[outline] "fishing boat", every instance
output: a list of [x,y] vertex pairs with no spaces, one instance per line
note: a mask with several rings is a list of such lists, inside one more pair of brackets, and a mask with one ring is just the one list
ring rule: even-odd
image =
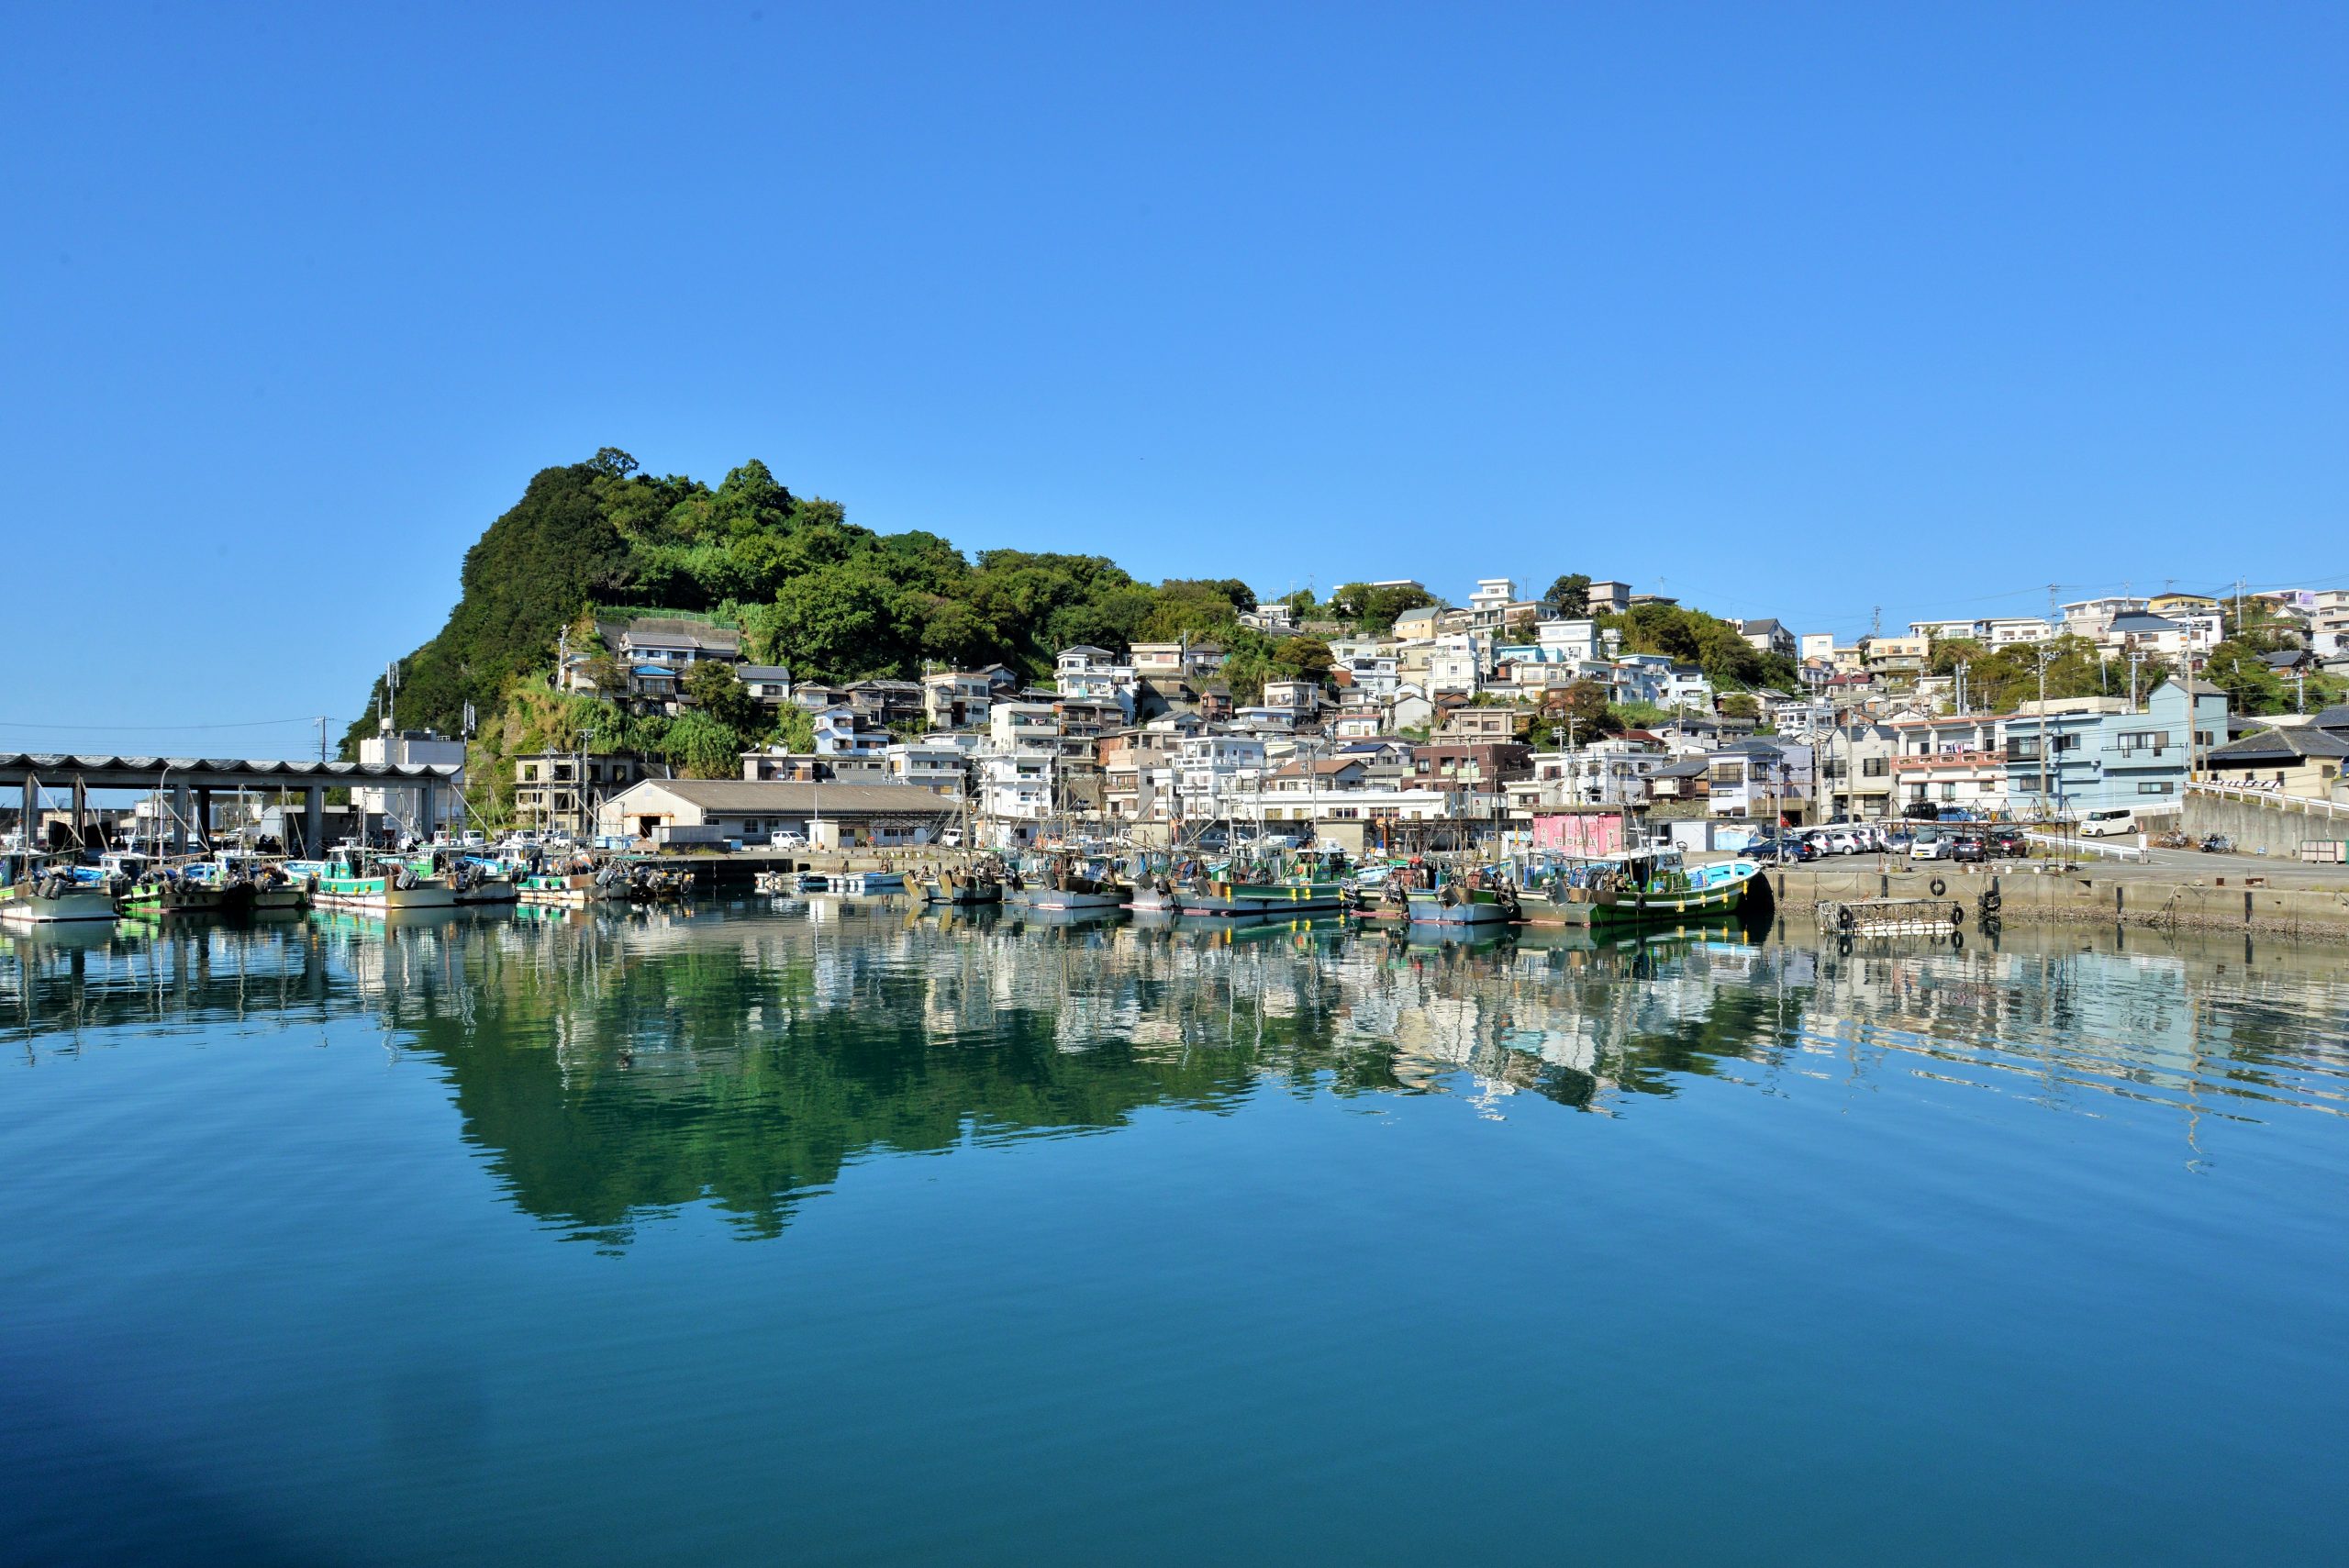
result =
[[1690,868],[1677,848],[1650,848],[1603,857],[1551,873],[1536,907],[1541,913],[1569,924],[1598,926],[1733,915],[1741,910],[1761,869],[1759,862],[1740,858]]
[[905,890],[905,882],[902,873],[891,871],[875,872],[853,872],[845,873],[840,878],[837,891],[851,895],[874,895]]
[[462,906],[512,904],[519,897],[518,881],[526,868],[493,856],[467,855],[457,857],[451,870],[457,903]]
[[176,866],[150,867],[133,883],[121,900],[123,914],[144,918],[237,915],[250,912],[256,891],[251,880],[238,868],[222,861],[197,861]]
[[1131,885],[1116,880],[1111,867],[1097,860],[1080,866],[1072,856],[1061,855],[1037,873],[1015,873],[1010,882],[1006,902],[1046,911],[1064,911],[1119,908],[1129,905],[1134,891]]
[[1241,881],[1211,877],[1178,890],[1179,906],[1184,914],[1231,917],[1330,912],[1345,909],[1353,895],[1351,882],[1343,879],[1320,880],[1301,877],[1267,881]]
[[12,925],[35,926],[83,921],[113,920],[117,915],[117,883],[96,867],[59,865],[44,869],[28,862],[16,882],[0,890],[0,921]]
[[1279,858],[1252,862],[1234,861],[1219,867],[1193,865],[1192,874],[1171,888],[1184,914],[1221,917],[1308,914],[1343,910],[1354,900],[1354,887],[1341,854],[1303,856],[1294,862]]
[[297,862],[307,874],[303,878],[315,903],[328,906],[391,912],[456,907],[458,891],[451,875],[434,873],[429,862],[422,864],[395,855],[349,851],[321,862]]
[[1509,924],[1522,917],[1522,906],[1515,888],[1506,882],[1471,873],[1467,878],[1447,878],[1434,888],[1410,888],[1406,895],[1406,912],[1412,926],[1451,927],[1494,926]]
[[925,905],[974,906],[1001,904],[1005,895],[1004,881],[992,866],[983,864],[958,871],[952,868],[941,868],[934,877],[924,879],[919,885]]
[[526,905],[578,907],[613,896],[612,886],[618,875],[611,869],[579,868],[576,864],[567,869],[530,871],[526,869],[514,884],[517,900]]

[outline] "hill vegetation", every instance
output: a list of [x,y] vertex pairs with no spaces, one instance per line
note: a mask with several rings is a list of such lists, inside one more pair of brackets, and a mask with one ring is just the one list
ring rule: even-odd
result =
[[[851,523],[839,503],[795,495],[756,460],[737,467],[714,486],[684,476],[646,474],[627,452],[607,447],[587,461],[542,470],[464,556],[459,601],[433,639],[398,662],[400,724],[458,732],[469,705],[477,716],[470,766],[479,806],[495,813],[511,795],[511,757],[539,751],[645,751],[705,777],[733,773],[740,751],[774,738],[775,718],[724,692],[696,692],[700,704],[676,717],[629,715],[605,695],[556,693],[547,681],[559,639],[591,655],[600,652],[592,612],[596,606],[656,607],[738,627],[752,661],[788,665],[796,679],[917,678],[926,666],[974,669],[998,662],[1032,679],[1047,676],[1059,649],[1085,642],[1120,652],[1137,641],[1215,640],[1230,655],[1223,677],[1238,701],[1252,701],[1268,677],[1323,674],[1331,662],[1324,637],[1277,637],[1238,623],[1256,595],[1238,579],[1177,579],[1145,584],[1103,556],[993,549],[971,557],[934,533],[882,534]],[[1702,663],[1718,683],[1734,685],[1791,679],[1793,672],[1753,651],[1726,622],[1667,606],[1641,606],[1620,622],[1627,650],[1667,652]],[[1290,595],[1291,607],[1318,626],[1386,631],[1402,611],[1436,603],[1423,589],[1353,584],[1319,605],[1309,593]],[[371,731],[387,693],[378,679],[366,715],[345,733],[345,756]]]

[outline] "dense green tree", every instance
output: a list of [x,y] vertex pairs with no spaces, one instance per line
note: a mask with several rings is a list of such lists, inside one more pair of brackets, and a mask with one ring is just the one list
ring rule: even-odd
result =
[[2229,695],[2231,710],[2254,716],[2284,713],[2293,706],[2292,690],[2266,664],[2256,649],[2243,641],[2227,640],[2215,645],[2203,666],[2202,677]]
[[1285,638],[1273,645],[1269,657],[1270,667],[1284,678],[1325,681],[1335,662],[1327,640],[1308,635]]
[[1343,585],[1333,592],[1328,606],[1335,616],[1356,622],[1366,633],[1378,634],[1390,630],[1397,617],[1407,610],[1441,606],[1441,601],[1424,589],[1410,585],[1376,585],[1356,583]]
[[704,660],[692,664],[681,684],[684,694],[704,714],[730,729],[746,742],[765,727],[765,708],[737,676],[731,665],[720,660]]
[[1572,618],[1585,617],[1590,614],[1589,591],[1593,580],[1586,573],[1571,573],[1557,577],[1543,595],[1541,601],[1544,609],[1555,616]]

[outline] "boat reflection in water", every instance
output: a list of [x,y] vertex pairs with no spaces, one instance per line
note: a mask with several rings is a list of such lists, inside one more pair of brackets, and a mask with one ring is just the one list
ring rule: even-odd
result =
[[1855,1083],[1901,1073],[2086,1110],[2109,1095],[2176,1106],[2181,1132],[2212,1107],[2234,1118],[2342,1110],[2343,988],[2321,952],[2276,951],[2247,971],[2236,947],[2053,933],[1965,949],[1849,954],[1717,927],[1659,931],[1369,929],[1315,917],[1202,923],[1130,919],[1115,912],[938,907],[786,897],[730,906],[314,913],[306,921],[255,928],[99,926],[12,933],[0,940],[0,1014],[27,1059],[84,1049],[108,1028],[235,1019],[252,1029],[368,1017],[394,1047],[439,1062],[469,1140],[485,1151],[513,1203],[564,1231],[622,1244],[638,1215],[707,1201],[766,1236],[862,1155],[1117,1129],[1145,1106],[1220,1108],[1268,1090],[1353,1095],[1468,1091],[1498,1106],[1515,1095],[1620,1116],[1710,1078],[1767,1088],[1793,1075]]

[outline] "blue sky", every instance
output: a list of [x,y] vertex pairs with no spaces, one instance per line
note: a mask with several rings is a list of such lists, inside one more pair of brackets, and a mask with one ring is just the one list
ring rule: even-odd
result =
[[0,746],[298,753],[306,726],[187,728],[355,712],[375,671],[438,629],[465,548],[537,469],[618,444],[654,469],[715,478],[751,455],[875,528],[930,528],[964,545],[1101,550],[1144,575],[1241,575],[1264,590],[1408,574],[1461,598],[1477,574],[1586,571],[1817,631],[2045,605],[2046,591],[2349,580],[2349,11],[2340,6],[818,7],[761,3],[718,7],[17,7],[1,69],[0,425],[12,447],[1,580],[86,607],[32,614],[0,712]]

